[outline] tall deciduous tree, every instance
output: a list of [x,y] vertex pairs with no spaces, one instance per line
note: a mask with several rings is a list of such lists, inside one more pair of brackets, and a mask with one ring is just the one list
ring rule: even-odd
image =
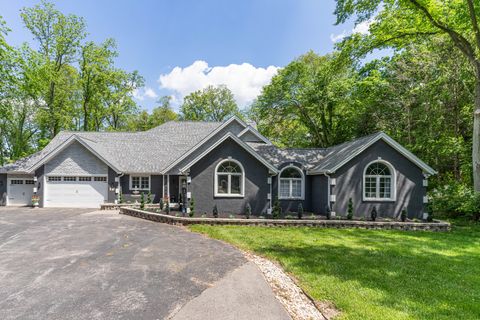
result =
[[443,1],[429,0],[337,0],[336,12],[337,18],[337,23],[343,23],[352,16],[356,16],[356,23],[371,21],[370,32],[359,42],[361,50],[365,52],[377,48],[390,46],[403,47],[407,42],[440,34],[446,35],[469,62],[475,74],[475,109],[473,113],[473,137],[472,158],[474,187],[476,191],[480,191],[480,28],[479,24],[480,10],[480,4],[474,0],[447,0]]
[[209,86],[202,90],[196,91],[186,96],[180,110],[182,119],[186,120],[203,121],[223,121],[233,115],[239,116],[240,112],[232,93],[227,87],[222,85],[217,87]]
[[39,115],[44,135],[48,138],[52,138],[64,127],[72,122],[73,106],[74,77],[76,77],[76,71],[71,65],[76,59],[76,55],[80,48],[80,44],[86,35],[85,24],[83,19],[74,15],[64,15],[48,2],[42,1],[39,5],[29,8],[22,9],[21,16],[26,27],[33,35],[39,46],[38,52],[45,61],[41,70],[43,83],[43,98],[45,106]]
[[283,146],[303,146],[326,147],[343,141],[351,137],[352,133],[350,122],[351,118],[348,96],[355,77],[349,60],[338,53],[320,56],[313,52],[309,52],[290,63],[271,79],[271,83],[263,88],[262,93],[254,104],[250,115],[257,123],[259,129],[276,143]]

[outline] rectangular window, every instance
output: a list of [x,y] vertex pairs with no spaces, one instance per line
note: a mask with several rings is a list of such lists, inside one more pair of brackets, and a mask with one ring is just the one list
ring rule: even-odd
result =
[[30,185],[34,185],[34,180],[25,180],[25,184]]
[[391,178],[389,177],[380,177],[380,190],[379,194],[380,198],[385,199],[390,199],[391,197]]
[[301,198],[302,196],[302,190],[301,186],[302,182],[301,180],[291,180],[292,185],[292,189],[291,196],[293,198]]
[[63,181],[70,182],[74,182],[76,181],[76,177],[63,177]]
[[239,175],[231,175],[231,188],[230,193],[233,194],[241,194],[241,188],[240,184],[241,180],[241,176]]
[[221,175],[220,173],[217,177],[218,181],[218,188],[217,193],[222,194],[227,194],[228,192],[228,175]]
[[11,180],[11,185],[22,185],[24,181],[22,180]]
[[131,189],[134,190],[149,190],[150,188],[150,177],[148,176],[131,176],[130,180],[131,182]]
[[107,181],[107,177],[94,177],[94,181],[99,182],[105,182]]
[[286,180],[280,179],[280,198],[289,198],[290,196],[290,180]]
[[79,177],[79,181],[84,182],[90,181],[93,179],[90,177]]
[[368,198],[375,198],[377,197],[376,192],[377,185],[376,184],[376,178],[374,177],[366,177],[365,180],[365,197]]
[[48,182],[52,182],[61,181],[61,177],[57,176],[51,176],[49,177],[48,178]]

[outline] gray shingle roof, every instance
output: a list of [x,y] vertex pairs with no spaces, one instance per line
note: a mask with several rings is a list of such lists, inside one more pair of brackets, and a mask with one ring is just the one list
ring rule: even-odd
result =
[[61,132],[41,151],[2,168],[4,171],[15,171],[22,172],[26,171],[37,163],[48,154],[74,135],[113,165],[123,172],[142,173],[152,173],[159,172],[165,167],[197,144],[223,123],[219,122],[205,122],[171,121],[150,130],[142,132],[71,132],[65,131]]

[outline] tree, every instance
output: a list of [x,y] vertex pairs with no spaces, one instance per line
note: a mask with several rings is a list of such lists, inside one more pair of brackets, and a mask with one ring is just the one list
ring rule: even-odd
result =
[[407,43],[441,34],[447,36],[469,62],[475,75],[475,93],[473,119],[473,125],[472,160],[474,189],[480,192],[480,29],[478,20],[480,15],[480,4],[472,0],[459,1],[455,0],[446,0],[441,2],[433,0],[338,0],[335,12],[337,16],[337,24],[343,23],[352,16],[356,16],[356,24],[372,21],[369,29],[370,33],[359,39],[356,35],[346,41],[356,40],[359,53],[364,54],[376,48],[393,47],[401,48]]
[[41,111],[39,117],[44,135],[51,139],[58,133],[63,126],[68,124],[72,120],[73,94],[72,77],[75,77],[75,69],[70,66],[75,60],[81,44],[86,35],[84,19],[74,15],[66,16],[57,10],[52,3],[44,1],[31,8],[23,8],[20,14],[26,27],[33,35],[39,46],[38,52],[43,59],[43,67],[40,71],[43,85],[42,93],[45,106]]
[[292,62],[282,69],[272,78],[271,83],[264,87],[261,94],[250,111],[250,116],[256,121],[260,131],[278,145],[289,147],[327,147],[343,141],[352,136],[350,121],[352,118],[349,106],[350,102],[348,98],[351,86],[354,82],[354,74],[349,59],[338,52],[324,56],[320,56],[311,51]]
[[160,105],[153,109],[152,113],[149,120],[149,124],[151,128],[156,127],[165,123],[169,121],[177,120],[178,116],[175,112],[171,107],[171,96],[163,96],[157,101]]
[[210,86],[202,90],[196,91],[186,96],[180,110],[182,120],[205,121],[223,121],[232,115],[240,116],[240,112],[231,92],[227,87],[222,85],[218,87]]

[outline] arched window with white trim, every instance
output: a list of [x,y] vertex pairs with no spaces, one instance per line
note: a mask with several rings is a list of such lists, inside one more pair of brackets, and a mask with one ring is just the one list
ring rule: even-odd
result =
[[241,163],[237,161],[232,159],[228,159],[221,162],[216,166],[215,173],[215,196],[220,197],[235,197],[244,196],[245,172]]
[[395,170],[391,164],[382,160],[378,160],[368,164],[364,169],[363,182],[363,199],[369,201],[391,201],[395,200],[395,178],[396,180]]
[[279,178],[279,199],[304,199],[304,175],[301,169],[293,166],[285,167],[280,173]]

